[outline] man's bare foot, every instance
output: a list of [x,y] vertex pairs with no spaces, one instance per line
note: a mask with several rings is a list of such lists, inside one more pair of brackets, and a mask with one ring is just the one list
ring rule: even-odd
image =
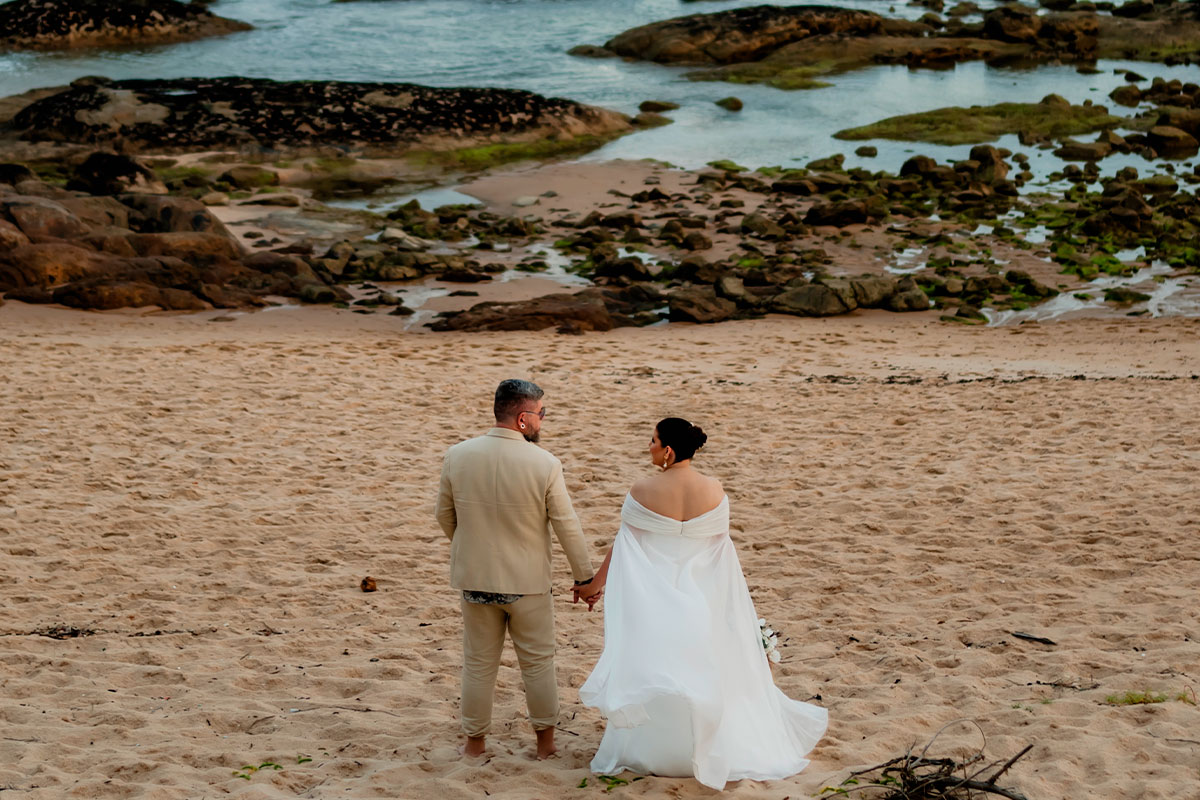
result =
[[471,757],[477,757],[484,754],[486,738],[482,736],[478,737],[468,737],[466,744],[459,748],[460,754]]
[[554,728],[547,728],[535,731],[537,742],[537,760],[544,760],[553,756],[556,752],[556,747],[554,741]]

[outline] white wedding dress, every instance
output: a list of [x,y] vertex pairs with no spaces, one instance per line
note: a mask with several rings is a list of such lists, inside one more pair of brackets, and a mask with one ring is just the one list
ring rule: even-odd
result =
[[622,510],[622,523],[613,546],[605,594],[605,638],[602,656],[580,691],[581,701],[605,714],[609,723],[590,769],[597,774],[625,771],[663,776],[694,776],[698,781],[719,791],[727,781],[743,779],[768,780],[783,778],[801,771],[809,763],[805,756],[827,730],[826,709],[790,699],[775,686],[762,645],[756,613],[730,536],[728,496],[712,511],[683,522],[655,513],[627,494]]

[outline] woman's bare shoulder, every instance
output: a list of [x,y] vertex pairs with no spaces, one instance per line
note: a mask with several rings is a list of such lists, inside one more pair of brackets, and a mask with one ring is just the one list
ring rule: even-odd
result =
[[654,493],[656,485],[655,476],[649,476],[638,479],[634,482],[629,489],[629,493],[640,502],[644,498]]

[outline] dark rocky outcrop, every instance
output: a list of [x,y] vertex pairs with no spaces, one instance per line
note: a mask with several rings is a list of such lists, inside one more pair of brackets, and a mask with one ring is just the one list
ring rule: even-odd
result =
[[156,178],[151,170],[131,157],[105,152],[97,152],[90,155],[75,171],[73,176],[67,185],[67,190],[80,191],[94,195],[112,195],[134,191],[152,191],[165,193],[166,189]]
[[480,303],[465,311],[450,314],[430,325],[434,331],[495,331],[540,330],[550,327],[564,328],[570,332],[611,330],[615,325],[600,289],[593,288],[574,293],[556,293],[525,301]]
[[818,6],[758,6],[669,19],[625,31],[598,49],[604,53],[663,63],[708,66],[688,76],[697,79],[767,84],[786,89],[808,89],[829,86],[819,77],[884,63],[941,69],[966,60],[1093,61],[1098,58],[1118,58],[1187,63],[1200,54],[1200,26],[1193,3],[1167,2],[1149,6],[1153,11],[1145,18],[1133,19],[1097,14],[1096,7],[1085,4],[1063,5],[1063,12],[1039,15],[1036,8],[1013,3],[987,11],[981,23],[970,23],[954,17],[981,12],[975,4],[961,3],[950,11],[949,23],[935,18],[928,23],[889,18],[867,12]]
[[[280,253],[248,253],[204,205],[192,199],[134,193],[95,195],[54,188],[9,169],[18,185],[0,184],[0,293],[31,302],[56,302],[75,307],[99,309],[153,305],[174,310],[263,305],[268,294],[331,302],[351,299],[347,291],[333,284],[334,276],[317,261]],[[144,178],[145,167],[133,160],[97,154],[84,161],[73,182],[78,186],[94,185],[100,188],[130,188],[126,177]]]
[[281,82],[247,78],[198,78],[112,81],[94,77],[77,81],[69,88],[31,103],[15,115],[11,125],[25,140],[113,145],[120,144],[128,152],[136,150],[168,152],[215,146],[250,148],[313,148],[325,145],[370,145],[399,152],[414,149],[446,150],[482,144],[538,142],[554,138],[564,147],[577,140],[599,140],[632,130],[628,118],[615,112],[513,89],[435,88],[407,84],[306,81]]
[[801,6],[779,7],[762,5],[706,14],[697,14],[649,24],[626,31],[606,43],[605,49],[617,55],[662,63],[694,65],[738,63],[757,60],[790,43],[824,34],[842,34],[863,35],[880,32],[883,20],[878,14],[821,6]]
[[702,323],[720,322],[733,317],[737,311],[737,303],[718,295],[713,286],[694,286],[677,290],[669,296],[669,317],[671,321],[680,321]]
[[184,41],[251,29],[250,24],[213,15],[199,3],[186,4],[175,0],[39,0],[14,0],[0,6],[0,49],[55,49],[126,44],[148,44]]

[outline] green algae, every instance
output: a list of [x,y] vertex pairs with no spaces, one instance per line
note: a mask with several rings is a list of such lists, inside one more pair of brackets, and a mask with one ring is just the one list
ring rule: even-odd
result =
[[1125,118],[1111,115],[1104,106],[1041,102],[1037,103],[1003,103],[989,106],[949,107],[913,114],[890,117],[871,124],[837,132],[833,138],[852,141],[875,139],[924,142],[943,145],[976,144],[992,141],[1004,135],[1018,133],[1030,133],[1047,138],[1072,136],[1125,124]]
[[480,171],[507,163],[525,160],[544,159],[583,153],[597,148],[614,138],[588,134],[577,137],[561,139],[549,139],[526,142],[499,143],[444,151],[418,151],[408,155],[409,161],[422,166],[437,166],[474,171]]

